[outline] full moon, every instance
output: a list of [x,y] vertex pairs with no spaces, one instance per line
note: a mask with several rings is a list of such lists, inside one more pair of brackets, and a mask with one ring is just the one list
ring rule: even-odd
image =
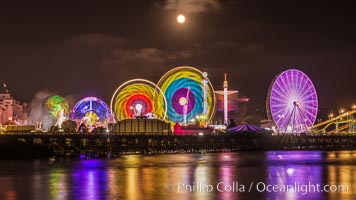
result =
[[177,16],[177,22],[181,24],[184,23],[186,19],[184,15],[181,14]]

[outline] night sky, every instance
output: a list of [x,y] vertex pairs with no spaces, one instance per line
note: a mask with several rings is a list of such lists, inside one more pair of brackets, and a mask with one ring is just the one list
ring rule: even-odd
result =
[[[222,89],[222,85],[224,72],[228,73],[229,88],[238,90],[250,98],[249,108],[264,109],[268,87],[275,75],[284,70],[291,68],[302,70],[311,78],[317,90],[320,109],[349,107],[356,102],[355,82],[356,44],[356,15],[352,1],[268,1],[242,0],[238,1],[192,0],[169,0],[163,1],[131,0],[112,3],[101,1],[48,1],[41,3],[0,3],[0,81],[5,82],[9,89],[16,99],[29,102],[37,92],[45,90],[65,96],[74,95],[77,100],[89,95],[98,96],[108,103],[115,89],[122,83],[132,78],[144,78],[157,82],[164,73],[174,67],[184,65],[193,66],[208,72],[215,89]],[[185,14],[187,19],[186,24],[178,24],[175,17],[180,13]]]

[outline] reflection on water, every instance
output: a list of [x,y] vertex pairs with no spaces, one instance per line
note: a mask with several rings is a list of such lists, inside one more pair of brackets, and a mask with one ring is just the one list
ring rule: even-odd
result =
[[332,163],[336,163],[340,160],[341,160],[345,161],[343,165],[328,165],[327,170],[327,179],[326,179],[328,183],[339,183],[346,184],[350,186],[351,186],[351,193],[353,194],[353,198],[347,193],[330,193],[330,197],[334,198],[335,199],[355,199],[356,197],[355,193],[356,187],[355,185],[356,181],[355,163],[356,151],[351,151],[353,152],[346,151],[348,152],[330,152],[327,156],[327,160],[328,160]]
[[267,178],[266,182],[272,185],[278,185],[287,186],[289,192],[274,192],[268,195],[274,199],[296,199],[300,196],[307,196],[312,199],[323,199],[324,196],[322,192],[317,190],[316,185],[319,184],[325,183],[322,175],[324,166],[323,163],[323,153],[319,152],[280,152],[276,153],[271,153],[267,155],[267,160],[271,162],[271,164],[267,166]]
[[[206,154],[187,154],[147,156],[133,155],[112,159],[74,160],[60,160],[53,162],[45,160],[12,160],[0,161],[0,199],[152,199],[302,199],[355,199],[356,193],[356,173],[354,169],[356,165],[356,151],[323,152],[319,151],[279,151],[275,152],[249,152]],[[347,184],[348,191],[328,193],[324,191],[317,191],[316,186]]]

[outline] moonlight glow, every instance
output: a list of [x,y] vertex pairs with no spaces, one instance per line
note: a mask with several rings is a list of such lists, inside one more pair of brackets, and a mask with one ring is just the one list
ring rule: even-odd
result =
[[184,15],[181,14],[177,16],[177,19],[178,23],[183,24],[184,23],[186,19]]

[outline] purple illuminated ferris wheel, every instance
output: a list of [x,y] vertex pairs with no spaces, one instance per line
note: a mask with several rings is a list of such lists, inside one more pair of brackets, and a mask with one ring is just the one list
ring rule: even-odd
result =
[[273,122],[278,132],[285,133],[304,133],[309,132],[310,127],[313,126],[316,119],[318,108],[318,102],[316,90],[312,82],[304,72],[294,69],[289,69],[277,75],[270,85],[266,102],[267,112],[269,120]]

